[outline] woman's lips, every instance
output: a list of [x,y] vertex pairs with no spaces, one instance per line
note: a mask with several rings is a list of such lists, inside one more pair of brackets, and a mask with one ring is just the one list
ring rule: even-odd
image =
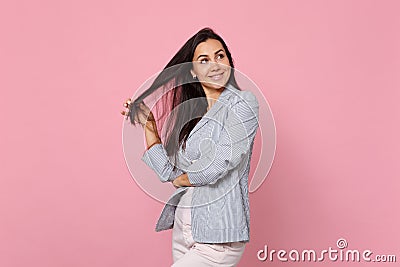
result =
[[223,76],[224,72],[222,73],[211,76],[208,76],[213,80],[220,80]]

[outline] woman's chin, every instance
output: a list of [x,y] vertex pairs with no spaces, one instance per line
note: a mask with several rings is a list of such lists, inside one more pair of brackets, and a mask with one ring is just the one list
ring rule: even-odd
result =
[[206,87],[212,89],[217,89],[215,90],[221,89],[221,88],[226,86],[227,82],[227,81],[223,80],[225,81],[220,80],[222,81],[210,81],[206,83]]

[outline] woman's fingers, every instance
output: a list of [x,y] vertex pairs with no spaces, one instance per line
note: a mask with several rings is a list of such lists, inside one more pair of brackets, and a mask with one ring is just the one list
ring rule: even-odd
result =
[[136,121],[136,122],[141,124],[143,126],[146,124],[147,120],[147,115],[142,112],[139,112],[135,113],[134,117],[134,121]]
[[124,116],[128,117],[129,115],[129,107],[132,102],[130,98],[126,98],[128,99],[123,103],[123,105],[126,109],[125,111],[121,111],[121,114]]
[[154,121],[154,116],[149,107],[143,103],[143,100],[140,104],[139,102],[139,107],[143,112],[147,118],[147,120]]
[[175,185],[173,181],[171,181],[172,184],[176,189],[180,187],[176,185]]
[[128,117],[129,115],[129,109],[121,111],[121,114],[124,116]]
[[126,107],[128,107],[131,103],[132,102],[130,98],[129,98],[124,102],[123,106]]
[[181,187],[178,182],[179,181],[177,177],[176,179],[173,180],[172,183],[173,184],[175,188],[177,188]]
[[[139,109],[142,111],[137,113],[139,114],[135,114],[134,120],[139,123],[143,125],[145,125],[148,120],[152,121],[153,119],[154,121],[154,117],[148,106],[142,101],[139,104]],[[132,103],[132,101],[129,97],[123,104],[123,106],[127,109],[121,112],[122,115],[126,116],[126,120],[128,118],[130,111],[130,106]]]
[[149,107],[142,102],[139,104],[139,106],[140,108],[148,113],[150,111]]

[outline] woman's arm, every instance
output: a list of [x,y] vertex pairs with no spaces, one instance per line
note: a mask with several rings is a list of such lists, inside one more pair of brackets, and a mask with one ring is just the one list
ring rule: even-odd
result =
[[155,121],[147,121],[144,128],[145,130],[145,135],[147,147],[147,150],[151,148],[153,145],[157,144],[161,144],[161,140],[158,134],[158,133]]
[[145,129],[145,133],[147,148],[142,157],[142,159],[149,167],[155,171],[159,178],[162,182],[173,181],[177,177],[185,173],[180,169],[178,167],[174,167],[170,162],[164,147],[158,134],[157,129],[155,122],[147,122]]
[[[166,181],[171,181],[176,188],[186,186],[192,186],[189,181],[188,175],[178,168],[173,172],[173,166],[167,161],[164,159],[166,158],[164,153],[158,153],[158,156],[153,158],[157,158],[157,162],[163,164],[151,164],[151,168],[157,172],[161,181],[165,182]],[[159,150],[165,150],[162,146],[161,140],[159,137],[157,129],[155,122],[146,122],[145,132],[147,147],[147,151],[156,145],[160,144]],[[153,168],[158,165],[160,168]]]
[[[177,177],[184,173],[181,169],[175,168],[169,161],[169,159],[160,139],[158,132],[156,123],[153,115],[149,108],[142,102],[139,107],[141,111],[136,114],[134,119],[143,126],[145,133],[146,145],[147,149],[143,154],[142,159],[149,167],[155,171],[159,178],[162,182],[173,181]],[[124,111],[123,115],[126,115]]]

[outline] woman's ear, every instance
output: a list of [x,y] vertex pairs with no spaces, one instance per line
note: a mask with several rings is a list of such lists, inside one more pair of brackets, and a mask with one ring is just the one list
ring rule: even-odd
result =
[[192,76],[197,76],[192,69],[190,71]]

